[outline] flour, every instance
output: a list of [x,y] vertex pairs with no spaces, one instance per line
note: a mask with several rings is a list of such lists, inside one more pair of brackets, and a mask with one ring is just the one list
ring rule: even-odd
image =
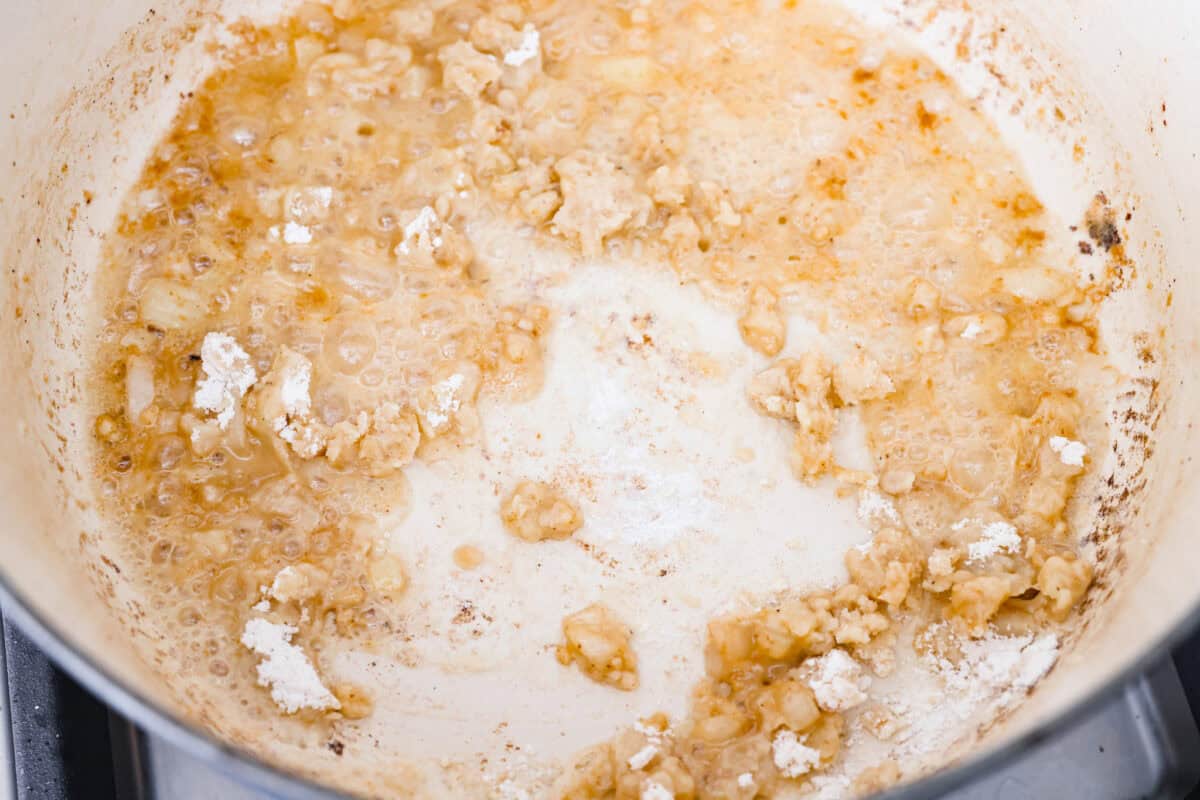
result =
[[631,770],[640,770],[650,763],[657,754],[659,750],[653,745],[646,745],[628,759],[628,765]]
[[961,643],[963,657],[956,664],[944,659],[933,659],[933,665],[948,689],[979,704],[995,695],[1000,708],[1008,705],[1049,671],[1058,657],[1058,641],[1056,635],[1047,633],[1036,637],[1032,635],[1008,637],[990,633],[984,637],[966,640]]
[[274,428],[280,439],[287,443],[297,455],[303,458],[313,458],[320,454],[327,444],[327,438],[325,434],[317,425],[306,419],[296,418],[289,422],[285,417],[279,417],[275,422]]
[[806,774],[819,765],[821,752],[802,743],[794,732],[782,728],[776,735],[773,741],[773,759],[775,765],[785,777],[796,778]]
[[312,363],[300,354],[288,350],[289,356],[283,365],[284,372],[280,392],[280,396],[285,412],[290,416],[305,416],[311,412],[311,396],[310,392],[312,372]]
[[661,742],[663,737],[663,731],[655,727],[645,724],[640,721],[636,721],[633,726],[634,729],[645,736],[648,741],[656,744]]
[[297,630],[294,626],[275,623],[256,617],[246,623],[240,642],[263,659],[257,667],[258,685],[270,688],[272,699],[288,714],[294,713],[303,708],[319,710],[340,708],[340,703],[322,683],[315,669],[302,649],[290,642]]
[[816,671],[809,680],[809,684],[820,707],[828,711],[844,711],[859,705],[867,699],[865,691],[870,686],[870,679],[856,661],[842,650],[835,648],[822,656],[805,662],[805,666],[810,666]]
[[287,222],[283,229],[282,237],[284,242],[290,244],[306,244],[311,243],[313,237],[311,229],[307,226],[293,222]]
[[436,406],[425,411],[426,419],[432,429],[439,429],[448,424],[452,415],[456,413],[461,407],[461,398],[459,393],[465,382],[465,375],[456,373],[432,386],[432,392]]
[[[980,638],[956,640],[961,657],[954,661],[935,654],[923,655],[918,670],[933,680],[925,687],[908,685],[896,696],[883,701],[903,728],[893,739],[901,745],[893,753],[894,757],[917,759],[934,757],[961,737],[964,722],[988,719],[1019,702],[1031,687],[1049,672],[1058,658],[1059,642],[1055,634],[1004,636],[993,631]],[[946,624],[940,623],[929,630],[934,636],[946,633]]]
[[257,379],[257,374],[250,362],[249,356],[230,335],[211,331],[205,336],[201,347],[202,369],[204,376],[196,385],[193,401],[196,408],[216,413],[219,427],[225,430],[234,417],[241,399]]
[[651,782],[641,791],[640,800],[673,800],[675,794],[664,786],[656,782]]
[[739,775],[737,779],[737,783],[740,788],[750,788],[754,786],[755,782],[753,775],[747,772]]
[[533,59],[537,58],[540,53],[540,34],[532,25],[526,24],[522,32],[522,39],[517,48],[505,53],[503,60],[506,65],[513,66],[519,66]]
[[960,335],[963,339],[973,340],[982,333],[984,329],[978,322],[971,320],[964,328]]
[[1082,442],[1074,441],[1062,436],[1054,436],[1049,439],[1049,446],[1059,457],[1062,463],[1069,466],[1083,466],[1088,449]]
[[894,504],[889,498],[878,492],[870,489],[864,489],[859,492],[857,513],[859,521],[870,527],[886,524],[901,525],[901,520],[898,512]]
[[396,253],[403,255],[410,254],[414,245],[430,249],[441,247],[444,239],[434,231],[441,228],[441,222],[433,208],[429,206],[424,206],[416,214],[412,221],[405,225],[403,230],[404,238],[396,247]]
[[1014,526],[1001,520],[987,524],[983,529],[979,539],[968,546],[968,562],[982,561],[1001,552],[1017,553],[1021,545],[1021,538]]
[[326,434],[311,420],[311,387],[312,365],[308,358],[284,346],[277,357],[275,365],[265,380],[278,386],[280,410],[284,412],[271,421],[273,429],[298,454],[305,458],[315,457],[326,444]]
[[257,138],[254,132],[246,128],[240,127],[231,132],[231,137],[235,143],[243,147],[249,147],[253,145]]

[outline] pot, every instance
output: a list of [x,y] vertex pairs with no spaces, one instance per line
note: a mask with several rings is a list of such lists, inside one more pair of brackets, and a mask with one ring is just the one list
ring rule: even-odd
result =
[[[1190,418],[1199,401],[1200,275],[1190,262],[1200,248],[1200,164],[1194,148],[1200,108],[1193,100],[1200,73],[1200,12],[1183,0],[1160,0],[1152,13],[1117,0],[977,0],[969,11],[949,0],[850,0],[854,10],[915,40],[991,113],[1005,137],[1021,153],[1038,192],[1063,220],[1080,220],[1099,191],[1119,213],[1124,290],[1108,301],[1101,324],[1129,386],[1113,414],[1114,447],[1086,488],[1092,513],[1087,529],[1099,556],[1098,578],[1070,649],[1019,710],[957,751],[954,766],[897,792],[897,796],[932,796],[1005,759],[1079,715],[1155,659],[1200,620],[1200,583],[1193,575],[1198,549],[1193,523],[1200,515],[1200,466],[1194,458],[1200,435]],[[150,663],[163,642],[145,612],[155,600],[138,593],[113,556],[88,475],[91,422],[82,402],[87,351],[102,310],[94,299],[93,270],[121,198],[185,94],[208,69],[228,20],[274,17],[280,4],[253,0],[159,5],[143,0],[90,4],[48,0],[38,4],[10,3],[0,44],[6,81],[0,88],[3,152],[0,218],[5,268],[0,290],[6,312],[0,319],[0,436],[10,449],[0,466],[0,505],[7,519],[0,541],[0,582],[5,608],[60,665],[121,713],[160,737],[278,797],[324,796],[323,784],[347,784],[335,771],[312,770],[304,779],[267,766],[260,729],[235,730],[170,689]]]

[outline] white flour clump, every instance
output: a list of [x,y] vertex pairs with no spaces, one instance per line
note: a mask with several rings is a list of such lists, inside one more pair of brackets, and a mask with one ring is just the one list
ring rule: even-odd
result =
[[289,244],[310,244],[313,238],[311,229],[304,225],[293,222],[287,222],[284,227],[282,237],[284,241]]
[[[890,739],[899,745],[892,756],[918,762],[929,757],[936,757],[960,741],[966,721],[989,719],[1020,701],[1031,687],[1052,668],[1059,655],[1059,643],[1056,634],[1004,636],[992,631],[979,639],[955,639],[961,657],[952,661],[936,654],[924,655],[921,660],[922,669],[913,670],[917,683],[907,683],[902,692],[879,699],[895,718],[899,730]],[[947,632],[946,623],[940,623],[929,628],[930,636],[937,637]]]
[[984,527],[978,540],[970,544],[968,548],[968,561],[972,562],[984,560],[1001,552],[1018,552],[1021,544],[1021,539],[1015,527],[1009,523],[1001,521],[997,521],[988,524]]
[[284,413],[273,420],[272,425],[276,433],[296,451],[308,457],[315,456],[323,444],[323,436],[317,436],[310,423],[312,363],[306,357],[284,346],[276,364],[282,374],[279,386],[279,399]]
[[1073,466],[1083,466],[1085,457],[1088,451],[1087,446],[1081,442],[1071,440],[1061,436],[1054,436],[1049,439],[1049,447],[1057,454],[1064,465]]
[[960,334],[961,338],[972,340],[984,331],[983,327],[976,320],[970,320]]
[[247,622],[240,642],[263,659],[257,667],[258,685],[270,688],[272,699],[287,713],[294,713],[303,708],[319,710],[340,708],[340,703],[322,683],[314,667],[302,649],[290,642],[297,630],[294,626],[274,623],[259,617]]
[[657,748],[653,745],[646,745],[628,759],[628,764],[629,768],[636,771],[641,769],[651,762],[658,752]]
[[521,41],[516,49],[507,52],[504,56],[504,64],[511,66],[519,66],[537,57],[540,52],[540,36],[537,30],[528,24],[523,28]]
[[306,357],[285,349],[285,355],[290,357],[285,362],[284,378],[281,385],[280,396],[285,412],[290,416],[307,416],[311,410],[311,391],[312,364]]
[[859,493],[857,514],[859,521],[868,526],[883,524],[899,525],[901,521],[899,514],[894,504],[891,500],[880,493],[869,489],[864,489]]
[[640,800],[674,800],[674,793],[661,784],[654,782],[650,782],[641,793]]
[[856,661],[842,650],[835,648],[819,658],[813,659],[805,663],[814,669],[813,677],[809,679],[809,684],[820,707],[828,711],[844,711],[859,705],[867,699],[865,691],[870,685],[870,679]]
[[224,430],[233,418],[241,399],[257,379],[257,374],[252,365],[249,356],[231,336],[217,332],[209,332],[204,339],[201,347],[202,369],[205,375],[196,386],[193,402],[196,407],[216,414],[219,427]]
[[982,638],[965,640],[961,644],[962,658],[956,664],[944,659],[934,659],[934,667],[949,690],[973,697],[979,703],[994,695],[998,710],[1012,703],[1050,670],[1058,656],[1058,640],[1056,635],[1049,633],[1036,637],[1032,635],[1007,637],[992,632]]
[[807,774],[820,763],[820,752],[802,743],[794,732],[782,728],[773,740],[773,759],[776,766],[785,777],[794,778]]
[[450,423],[451,417],[460,410],[462,401],[460,394],[466,380],[464,375],[456,373],[434,385],[432,391],[436,406],[425,411],[426,422],[431,430],[438,431]]

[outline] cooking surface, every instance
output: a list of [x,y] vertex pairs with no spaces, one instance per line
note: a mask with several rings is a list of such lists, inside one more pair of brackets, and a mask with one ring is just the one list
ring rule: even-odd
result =
[[[232,781],[172,746],[140,731],[102,705],[51,665],[22,633],[6,621],[3,641],[8,695],[2,705],[7,712],[12,697],[14,717],[0,732],[8,737],[0,756],[6,797],[15,770],[18,800],[56,800],[81,797],[97,800],[254,800],[268,796]],[[941,797],[945,800],[1019,800],[1050,797],[1113,800],[1152,797],[1164,800],[1200,798],[1200,733],[1187,698],[1200,699],[1200,636],[1179,647],[1173,657],[1058,736],[1036,746],[1011,765]]]

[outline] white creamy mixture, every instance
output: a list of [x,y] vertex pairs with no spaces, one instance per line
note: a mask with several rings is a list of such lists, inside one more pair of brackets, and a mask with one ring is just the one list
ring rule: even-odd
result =
[[261,619],[251,619],[247,623],[241,639],[242,643],[262,658],[257,670],[260,685],[270,687],[272,699],[290,714],[305,708],[320,710],[339,707],[339,702],[322,683],[313,666],[303,651],[291,643],[291,638],[298,631],[292,626],[274,623]]

